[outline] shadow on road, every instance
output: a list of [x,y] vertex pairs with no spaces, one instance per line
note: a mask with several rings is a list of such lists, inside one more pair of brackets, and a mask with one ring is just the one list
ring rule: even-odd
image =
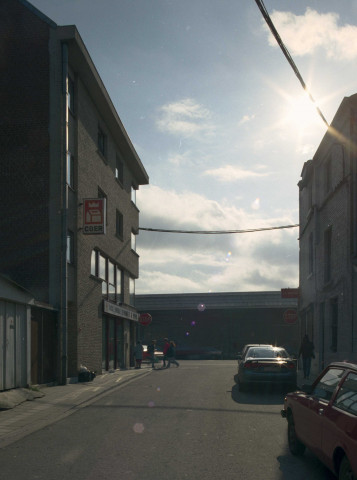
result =
[[306,450],[305,454],[299,457],[293,456],[288,450],[286,454],[278,456],[277,459],[280,465],[280,470],[282,475],[282,479],[297,480],[301,480],[301,478],[320,480],[336,480],[335,476],[308,450]]
[[253,385],[248,389],[243,392],[239,390],[239,387],[235,376],[234,378],[236,383],[232,388],[232,399],[237,403],[242,404],[265,405],[279,405],[283,406],[284,398],[286,394],[289,391],[286,387],[277,385]]

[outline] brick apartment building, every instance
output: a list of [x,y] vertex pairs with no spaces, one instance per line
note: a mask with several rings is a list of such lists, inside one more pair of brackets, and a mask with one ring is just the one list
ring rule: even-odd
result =
[[[31,382],[37,383],[55,380],[64,382],[67,377],[76,376],[81,363],[96,372],[128,366],[130,346],[134,342],[138,315],[134,306],[135,280],[138,276],[139,259],[135,249],[135,238],[139,225],[139,212],[135,203],[135,193],[140,185],[148,184],[148,176],[123,126],[83,42],[75,26],[58,26],[25,0],[0,0],[1,55],[0,96],[1,111],[0,130],[1,194],[0,273],[30,293],[34,300],[31,307],[31,340],[26,348],[31,348]],[[12,322],[14,315],[6,311],[6,299],[0,291],[3,308],[0,315],[0,339],[6,344],[6,323]],[[99,221],[104,213],[103,233],[90,234],[93,227],[84,227],[84,220]],[[105,207],[92,217],[83,209]],[[89,205],[86,199],[94,199]]]
[[299,311],[301,322],[301,335],[307,332],[314,342],[317,354],[313,366],[315,373],[331,361],[348,359],[357,361],[357,148],[357,94],[343,99],[329,128],[322,140],[313,158],[304,164],[299,185],[300,211],[300,290]]

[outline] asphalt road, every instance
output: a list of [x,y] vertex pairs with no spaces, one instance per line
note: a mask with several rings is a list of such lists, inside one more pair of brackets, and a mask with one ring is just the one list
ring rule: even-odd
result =
[[286,436],[286,421],[280,416],[284,395],[283,391],[256,390],[240,394],[234,380],[236,361],[180,361],[180,367],[154,371],[118,388],[68,417],[0,450],[0,479],[23,480],[41,479],[52,480],[127,480],[200,480],[275,479],[300,480],[304,479],[323,480],[335,478],[308,451],[302,458],[295,458],[288,452]]

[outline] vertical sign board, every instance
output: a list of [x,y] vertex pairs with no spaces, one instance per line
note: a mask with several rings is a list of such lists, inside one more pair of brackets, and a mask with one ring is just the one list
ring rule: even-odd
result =
[[96,198],[94,199],[84,199],[83,224],[83,234],[106,234],[106,198]]

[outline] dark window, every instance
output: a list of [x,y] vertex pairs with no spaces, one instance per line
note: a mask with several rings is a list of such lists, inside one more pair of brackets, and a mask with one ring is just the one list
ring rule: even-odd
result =
[[330,368],[325,374],[314,388],[313,395],[323,400],[329,401],[331,398],[336,387],[340,381],[344,373],[344,370],[335,368]]
[[118,155],[116,157],[115,177],[121,184],[123,184],[123,180],[124,174],[123,176],[124,168],[123,163]]
[[337,394],[334,404],[337,407],[354,415],[357,415],[357,374],[350,373],[346,378]]
[[331,279],[331,270],[332,242],[332,228],[330,227],[325,231],[324,236],[324,277],[325,283],[328,283]]
[[103,131],[99,126],[98,128],[98,149],[100,153],[104,156],[106,156],[107,144],[107,140],[106,136]]
[[116,213],[116,235],[120,238],[122,239],[123,237],[123,217],[122,213],[117,210]]

